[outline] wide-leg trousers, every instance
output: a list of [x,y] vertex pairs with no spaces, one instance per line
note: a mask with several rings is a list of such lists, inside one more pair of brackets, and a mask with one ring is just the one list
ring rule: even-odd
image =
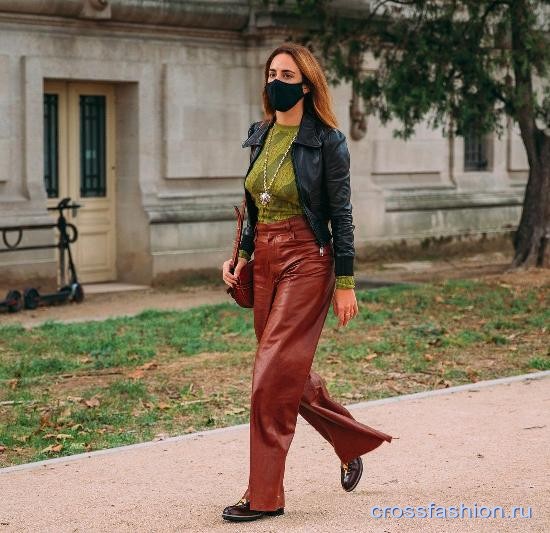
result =
[[254,288],[254,326],[258,343],[253,366],[250,412],[250,466],[248,487],[243,497],[250,499],[250,510],[274,510],[285,506],[284,486],[283,482],[286,457],[295,432],[298,414],[308,421],[333,447],[341,462],[347,462],[380,446],[384,441],[391,442],[392,437],[355,420],[345,407],[331,399],[323,379],[311,369],[314,356],[332,299],[335,286],[334,255],[332,243],[326,244],[322,252],[304,215],[298,215],[280,222],[256,224],[253,280]]

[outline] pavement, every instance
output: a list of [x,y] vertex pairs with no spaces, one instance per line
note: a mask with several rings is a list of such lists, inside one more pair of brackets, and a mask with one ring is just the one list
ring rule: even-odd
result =
[[[248,424],[185,435],[156,441],[0,469],[0,532],[229,532],[342,532],[354,531],[384,533],[405,531],[440,532],[495,531],[550,532],[550,371],[546,371],[350,405],[346,405],[356,419],[395,437],[363,457],[364,474],[356,490],[347,494],[340,486],[339,461],[330,446],[300,417],[286,463],[285,482],[285,515],[246,523],[230,523],[221,519],[221,510],[241,498],[248,479]],[[514,506],[522,506],[525,518],[469,518],[465,506],[485,514],[498,505],[508,514]],[[463,518],[429,518],[430,508],[457,507]],[[406,516],[419,511],[418,506],[426,507],[426,518]],[[378,517],[386,506],[394,518]]]

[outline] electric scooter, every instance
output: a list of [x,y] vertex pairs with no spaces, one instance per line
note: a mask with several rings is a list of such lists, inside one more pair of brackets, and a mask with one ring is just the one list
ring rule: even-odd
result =
[[[41,295],[37,289],[32,287],[25,289],[23,297],[24,301],[24,305],[26,309],[34,309],[42,304],[61,303],[61,302],[72,301],[79,303],[84,300],[84,291],[82,286],[78,281],[76,270],[71,253],[70,244],[75,242],[78,237],[78,232],[76,226],[67,222],[63,212],[69,209],[73,209],[73,216],[75,216],[78,208],[83,207],[79,204],[75,204],[69,205],[71,198],[65,198],[60,201],[56,207],[49,208],[47,210],[58,211],[59,215],[56,226],[59,231],[59,241],[55,247],[59,248],[60,259],[59,263],[61,287],[57,292]],[[68,263],[70,275],[70,282],[65,285],[65,253],[68,257]]]
[[21,293],[17,290],[10,290],[7,294],[5,300],[0,301],[0,309],[6,309],[10,312],[13,313],[17,312],[21,310],[23,306],[23,302]]

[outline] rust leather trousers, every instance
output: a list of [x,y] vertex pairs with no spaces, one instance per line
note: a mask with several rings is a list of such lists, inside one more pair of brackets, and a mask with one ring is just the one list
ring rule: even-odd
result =
[[[324,246],[323,255],[304,215],[297,215],[281,222],[256,224],[253,280],[254,286],[254,327],[258,342],[253,369],[250,414],[250,470],[248,487],[243,497],[250,499],[250,510],[275,510],[285,505],[283,478],[286,458],[295,430],[298,413],[310,423],[333,447],[340,460],[346,462],[374,449],[385,441],[391,442],[392,437],[356,421],[345,407],[331,399],[323,379],[311,369],[314,356],[332,299],[335,286],[334,257],[332,242]],[[339,467],[335,472],[339,477]]]

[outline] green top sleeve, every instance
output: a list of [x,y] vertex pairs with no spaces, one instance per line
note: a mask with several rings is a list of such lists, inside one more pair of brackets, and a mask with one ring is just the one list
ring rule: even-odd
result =
[[340,289],[354,289],[355,287],[355,280],[353,275],[349,276],[342,275],[340,276],[336,276],[336,284],[335,288]]
[[243,249],[240,249],[239,252],[238,257],[242,257],[246,259],[248,260],[246,261],[250,261],[250,257],[251,258],[247,251]]

